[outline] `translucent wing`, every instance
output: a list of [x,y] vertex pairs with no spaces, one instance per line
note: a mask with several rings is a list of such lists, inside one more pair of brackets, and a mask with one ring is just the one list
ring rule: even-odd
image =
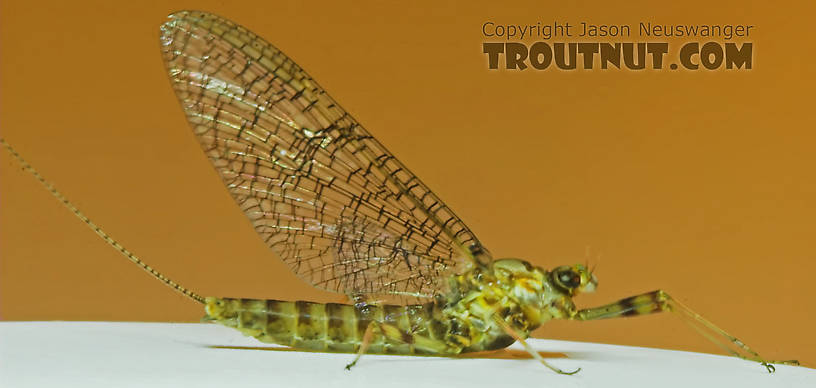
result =
[[162,51],[173,87],[204,150],[234,198],[265,242],[300,276],[317,287],[347,294],[407,295],[424,299],[441,290],[446,276],[463,271],[476,260],[485,264],[491,257],[464,223],[433,193],[347,113],[293,61],[276,48],[243,27],[214,15],[193,11],[174,13],[161,28]]

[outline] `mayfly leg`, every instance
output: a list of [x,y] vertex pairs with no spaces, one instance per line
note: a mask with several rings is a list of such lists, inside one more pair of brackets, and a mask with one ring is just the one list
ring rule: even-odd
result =
[[704,337],[733,356],[747,360],[758,362],[767,368],[768,372],[775,372],[775,367],[771,364],[799,365],[798,361],[794,360],[779,361],[775,360],[766,360],[742,341],[728,333],[672,297],[661,289],[635,296],[629,297],[607,305],[597,307],[578,310],[572,319],[584,321],[650,314],[665,311],[677,312],[687,323]]
[[359,348],[352,362],[346,365],[344,369],[349,370],[354,366],[355,366],[364,353],[365,354],[367,350],[373,340],[374,334],[374,330],[378,330],[379,332],[383,332],[382,328],[381,328],[379,323],[372,321],[367,325],[367,327],[365,331]]
[[524,338],[511,327],[502,317],[497,314],[493,314],[493,319],[505,332],[519,342],[532,357],[548,368],[560,374],[571,375],[575,374],[581,370],[580,368],[570,372],[566,372],[550,364],[531,346],[526,342]]

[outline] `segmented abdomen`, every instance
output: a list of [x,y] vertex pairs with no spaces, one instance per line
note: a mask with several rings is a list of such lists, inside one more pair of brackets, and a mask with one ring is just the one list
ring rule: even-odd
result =
[[461,351],[460,347],[451,346],[444,340],[450,328],[440,316],[441,311],[432,304],[399,306],[393,305],[353,305],[332,303],[292,302],[268,300],[218,298],[207,298],[207,315],[204,320],[213,321],[235,328],[266,343],[273,343],[309,350],[337,352],[354,352],[358,350],[366,330],[372,321],[377,322],[368,353],[403,354],[455,354]]

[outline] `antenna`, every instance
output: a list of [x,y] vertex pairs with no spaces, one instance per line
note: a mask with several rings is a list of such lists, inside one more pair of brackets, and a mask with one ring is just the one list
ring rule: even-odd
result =
[[0,138],[0,142],[20,163],[23,169],[30,173],[55,197],[77,217],[81,220],[107,243],[116,249],[129,260],[143,269],[155,278],[189,298],[199,303],[205,304],[204,298],[198,294],[180,285],[174,281],[168,278],[141,260],[105,232],[87,217],[36,170],[17,153],[15,149],[2,138]]

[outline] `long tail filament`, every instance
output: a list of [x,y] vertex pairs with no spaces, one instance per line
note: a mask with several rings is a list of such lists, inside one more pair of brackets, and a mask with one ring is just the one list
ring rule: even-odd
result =
[[116,249],[129,260],[143,269],[155,278],[189,298],[199,303],[204,304],[204,298],[198,294],[182,286],[175,282],[145,263],[110,236],[86,216],[36,170],[17,153],[15,149],[3,139],[1,137],[0,142],[20,163],[23,169],[30,173],[55,197],[76,216],[81,220],[107,243]]

